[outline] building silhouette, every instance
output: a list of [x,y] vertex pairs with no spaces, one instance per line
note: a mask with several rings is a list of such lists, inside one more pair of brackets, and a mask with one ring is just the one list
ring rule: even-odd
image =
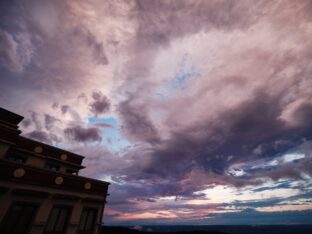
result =
[[74,234],[93,233],[100,233],[101,224],[109,183],[89,178],[83,177],[78,175],[79,171],[85,167],[81,165],[84,157],[43,143],[20,136],[21,131],[18,128],[18,124],[22,121],[23,117],[4,109],[0,108],[0,234],[24,234],[28,233],[32,234],[47,233],[51,234],[62,233]]

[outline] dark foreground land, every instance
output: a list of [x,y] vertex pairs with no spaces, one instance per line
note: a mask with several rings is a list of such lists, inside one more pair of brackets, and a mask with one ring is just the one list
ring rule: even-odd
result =
[[147,231],[141,230],[143,231],[135,230],[130,228],[120,227],[103,227],[102,230],[102,234],[194,234],[225,234],[227,233],[216,231],[193,231],[177,231],[167,232],[151,231]]
[[312,225],[257,225],[253,226],[241,225],[214,225],[212,226],[146,226],[142,227],[142,230],[136,230],[130,227],[114,227],[104,226],[102,229],[102,234],[312,234]]

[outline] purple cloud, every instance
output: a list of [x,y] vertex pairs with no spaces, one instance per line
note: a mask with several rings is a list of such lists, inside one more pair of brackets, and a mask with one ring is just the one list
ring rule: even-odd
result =
[[38,141],[41,141],[48,144],[54,144],[56,142],[61,142],[60,140],[55,134],[46,132],[45,131],[35,130],[26,134],[25,135],[25,136]]
[[67,138],[74,141],[79,142],[92,142],[101,141],[102,139],[99,129],[94,127],[86,128],[79,126],[72,126],[74,127],[69,127],[64,130],[64,133]]
[[92,97],[93,101],[88,105],[90,105],[91,111],[95,116],[106,113],[110,108],[110,102],[107,97],[100,92],[94,92],[92,93]]

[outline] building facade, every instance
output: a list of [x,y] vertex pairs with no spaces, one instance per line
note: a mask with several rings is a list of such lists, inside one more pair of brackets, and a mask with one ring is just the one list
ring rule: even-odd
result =
[[84,168],[82,165],[83,156],[79,155],[36,141],[20,136],[21,131],[18,128],[18,124],[22,121],[23,117],[4,109],[0,108],[0,234],[37,234],[45,233],[54,234],[59,233],[74,234],[89,234],[100,233],[102,218],[108,190],[109,183],[89,178],[83,177],[78,175],[80,170]]

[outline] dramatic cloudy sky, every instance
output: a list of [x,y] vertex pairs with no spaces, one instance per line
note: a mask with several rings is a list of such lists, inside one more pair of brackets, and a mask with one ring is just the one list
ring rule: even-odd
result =
[[31,0],[27,1],[1,0],[0,8],[0,106],[25,116],[21,125],[22,135],[85,155],[83,175],[112,182],[104,219],[107,224],[146,224],[150,223],[191,224],[229,224],[312,223],[312,1],[299,0],[253,1],[247,0],[225,1],[221,0],[103,1],[99,0],[57,1]]

